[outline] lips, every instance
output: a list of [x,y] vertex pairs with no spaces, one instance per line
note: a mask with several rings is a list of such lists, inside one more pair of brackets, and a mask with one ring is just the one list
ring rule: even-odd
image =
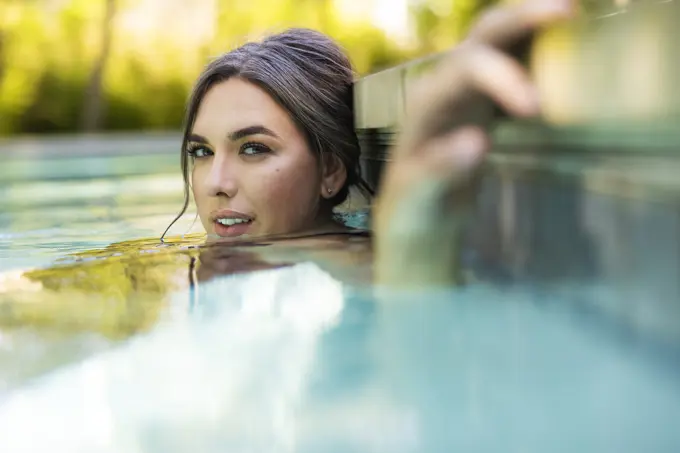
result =
[[211,213],[211,217],[214,227],[215,233],[222,237],[237,237],[248,233],[251,228],[254,221],[253,217],[237,211],[227,210],[222,210]]

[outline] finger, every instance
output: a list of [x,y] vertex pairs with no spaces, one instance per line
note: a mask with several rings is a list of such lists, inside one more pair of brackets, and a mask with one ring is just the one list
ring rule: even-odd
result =
[[464,126],[427,144],[417,153],[417,158],[427,173],[431,175],[442,174],[454,180],[463,175],[473,172],[483,161],[486,153],[490,147],[490,142],[486,133],[482,128],[475,126]]
[[472,87],[481,94],[487,96],[493,101],[501,106],[511,114],[524,117],[538,115],[540,108],[540,104],[537,91],[528,74],[521,64],[505,54],[492,48],[480,46],[467,55],[467,71],[466,78]]
[[495,49],[485,46],[467,45],[450,56],[438,67],[419,82],[416,88],[409,97],[408,115],[397,152],[410,154],[429,140],[443,135],[460,126],[467,124],[484,124],[492,113],[490,108],[492,103],[477,99],[481,95],[500,105],[511,115],[524,116],[537,115],[540,109],[537,91],[531,82],[528,75],[519,63]]
[[469,33],[467,40],[494,46],[504,46],[516,40],[532,30],[555,21],[571,17],[575,10],[574,0],[532,0],[519,5],[513,5],[494,8],[483,14]]

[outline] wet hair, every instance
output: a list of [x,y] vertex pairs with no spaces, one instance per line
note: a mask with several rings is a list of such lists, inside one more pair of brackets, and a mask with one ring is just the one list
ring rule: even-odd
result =
[[189,157],[186,150],[200,104],[210,87],[233,77],[238,77],[254,84],[268,93],[289,114],[296,125],[303,133],[311,150],[321,161],[330,156],[334,156],[345,166],[347,177],[345,183],[339,192],[329,201],[332,208],[347,200],[351,186],[355,187],[367,197],[373,196],[373,190],[361,176],[359,143],[354,127],[353,90],[354,74],[349,59],[334,41],[322,33],[308,29],[294,28],[265,38],[260,42],[249,42],[217,58],[207,65],[194,86],[187,107],[181,153],[181,165],[184,181],[184,203],[183,208],[164,233],[185,213],[189,203]]

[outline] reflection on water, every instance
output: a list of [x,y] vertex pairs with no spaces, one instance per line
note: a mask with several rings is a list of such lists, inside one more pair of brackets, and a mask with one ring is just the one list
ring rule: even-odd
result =
[[[204,235],[191,235],[162,244],[155,239],[120,242],[99,250],[75,253],[60,260],[60,264],[49,268],[1,274],[0,285],[0,392],[9,390],[46,371],[81,358],[151,329],[164,319],[170,320],[183,319],[200,305],[194,301],[202,292],[202,284],[216,277],[290,266],[299,262],[313,262],[347,282],[363,285],[371,280],[371,246],[364,233],[330,235],[323,237],[260,241],[245,243],[224,243],[204,244]],[[171,303],[177,291],[189,291],[180,305]],[[82,344],[80,351],[73,348],[73,344]],[[31,338],[30,342],[22,343],[21,338]],[[27,329],[35,332],[32,336],[25,333]]]
[[[5,398],[0,411],[0,451],[16,451],[25,446],[40,450],[109,452],[118,451],[172,452],[265,451],[382,451],[403,452],[498,451],[617,452],[676,451],[680,444],[680,434],[674,427],[680,414],[679,368],[649,360],[642,336],[631,342],[622,342],[595,323],[585,323],[575,317],[572,305],[565,303],[547,306],[534,291],[518,286],[500,291],[488,286],[473,286],[463,290],[413,294],[371,293],[342,284],[316,265],[305,263],[277,269],[221,277],[199,284],[192,318],[170,320],[149,334],[112,351],[47,376]],[[192,295],[185,289],[173,295],[172,306],[184,307]],[[38,439],[28,435],[27,428],[42,433]]]
[[[159,239],[130,241],[136,238],[158,237],[182,204],[182,188],[175,137],[95,138],[84,137],[47,140],[22,140],[0,144],[2,163],[0,167],[0,394],[32,377],[113,346],[122,339],[153,326],[162,310],[166,294],[186,285],[186,268],[190,258],[185,254],[158,253]],[[194,217],[187,215],[174,231],[175,235],[189,232]],[[195,236],[189,236],[185,248],[199,241]],[[111,259],[95,260],[105,256]]]

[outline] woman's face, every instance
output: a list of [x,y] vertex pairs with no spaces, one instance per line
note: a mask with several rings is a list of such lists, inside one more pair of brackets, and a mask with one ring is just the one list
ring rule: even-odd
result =
[[344,180],[338,185],[339,178],[327,175],[310,149],[305,138],[286,111],[275,102],[265,91],[253,84],[238,78],[231,78],[212,87],[202,99],[190,137],[188,151],[193,158],[192,188],[200,219],[208,234],[214,234],[225,237],[250,236],[291,233],[315,227],[322,220],[322,198],[329,198],[339,190]]

